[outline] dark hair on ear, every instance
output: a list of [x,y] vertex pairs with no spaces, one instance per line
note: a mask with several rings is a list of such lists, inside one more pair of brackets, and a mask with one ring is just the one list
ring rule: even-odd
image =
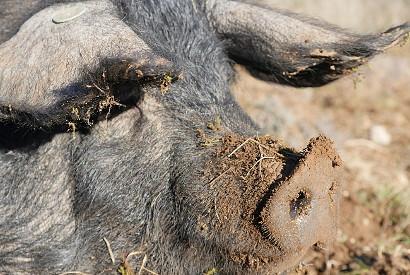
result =
[[229,56],[238,63],[243,65],[255,76],[264,80],[297,87],[310,87],[321,86],[353,72],[359,66],[365,63],[371,58],[403,40],[410,31],[410,24],[408,23],[392,28],[381,34],[373,35],[360,35],[351,33],[336,26],[290,12],[265,8],[259,6],[232,1],[214,1],[212,8],[208,10],[210,20],[221,39],[225,40]]

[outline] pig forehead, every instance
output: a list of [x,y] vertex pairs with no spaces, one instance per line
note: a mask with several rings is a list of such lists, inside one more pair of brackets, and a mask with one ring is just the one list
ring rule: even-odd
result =
[[91,72],[97,68],[102,58],[108,59],[113,58],[119,59],[131,56],[138,56],[142,59],[149,54],[150,47],[140,38],[118,17],[117,10],[110,1],[91,1],[52,6],[45,9],[36,14],[24,23],[17,34],[0,46],[0,58],[6,66],[1,74],[3,79],[13,79],[13,81],[0,81],[0,90],[4,91],[0,103],[6,105],[8,101],[12,101],[17,109],[20,104],[27,109],[31,108],[26,104],[31,104],[33,108],[38,109],[45,107],[55,100],[56,96],[62,96],[57,92],[66,89],[67,95],[71,93],[70,89],[76,89],[74,83],[81,82],[85,71]]

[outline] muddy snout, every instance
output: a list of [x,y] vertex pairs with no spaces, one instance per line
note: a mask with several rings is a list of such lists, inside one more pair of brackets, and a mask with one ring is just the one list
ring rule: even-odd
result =
[[265,204],[261,205],[260,218],[260,223],[263,231],[268,232],[284,253],[297,254],[304,252],[314,244],[325,245],[333,241],[336,235],[338,215],[341,160],[334,149],[330,140],[321,136],[312,140],[303,152],[301,157],[293,167],[284,168],[283,179],[278,182],[270,195],[265,200]]
[[334,148],[332,141],[323,136],[315,137],[300,153],[269,136],[257,137],[245,137],[231,134],[220,139],[221,145],[215,147],[213,157],[207,166],[206,175],[207,186],[206,199],[203,199],[203,188],[196,193],[202,195],[197,199],[204,205],[198,219],[197,232],[206,239],[212,239],[229,252],[230,260],[253,269],[263,267],[272,272],[283,270],[297,264],[311,246],[317,244],[321,247],[325,247],[336,237],[341,179],[341,161]]

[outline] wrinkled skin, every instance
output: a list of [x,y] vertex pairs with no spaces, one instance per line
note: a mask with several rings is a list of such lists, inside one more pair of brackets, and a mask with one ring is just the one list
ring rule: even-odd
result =
[[[262,274],[282,271],[296,264],[310,246],[322,240],[315,232],[334,225],[335,214],[305,217],[308,230],[305,236],[283,220],[288,208],[275,207],[275,195],[280,200],[288,195],[291,202],[304,185],[304,175],[307,182],[327,166],[331,167],[336,155],[326,143],[327,153],[314,149],[324,156],[313,169],[303,170],[303,162],[295,168],[295,174],[289,173],[288,185],[275,191],[262,212],[267,227],[280,243],[263,237],[262,231],[240,242],[241,228],[228,232],[213,230],[205,237],[198,232],[198,217],[210,212],[214,201],[203,172],[212,155],[210,148],[199,145],[197,129],[206,130],[207,123],[220,116],[224,133],[236,133],[242,136],[254,136],[259,130],[230,95],[230,86],[234,78],[233,62],[244,65],[256,76],[266,80],[294,86],[319,86],[339,78],[398,41],[409,31],[408,23],[381,35],[354,35],[319,22],[234,1],[159,1],[155,0],[121,1],[90,1],[86,12],[78,18],[63,24],[52,24],[53,14],[67,7],[65,1],[59,6],[50,1],[5,1],[0,20],[0,121],[0,233],[0,273],[54,274],[69,271],[96,273],[107,270],[115,274],[120,261],[131,252],[140,251],[129,260],[138,271],[143,255],[147,255],[146,267],[162,274],[198,274],[214,268],[225,274]],[[238,252],[271,260],[259,266],[235,260],[231,255]],[[117,263],[112,263],[103,237],[109,241]],[[322,188],[334,188],[330,183],[338,178],[330,173]],[[281,236],[287,232],[289,225],[293,230],[292,242]],[[328,202],[321,201],[316,204],[325,210],[329,207]],[[240,224],[240,214],[230,224]],[[264,20],[261,25],[253,16]]]

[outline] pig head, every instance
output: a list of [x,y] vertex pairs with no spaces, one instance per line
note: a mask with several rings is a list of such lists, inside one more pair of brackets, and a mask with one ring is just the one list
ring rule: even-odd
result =
[[38,10],[21,13],[30,16],[0,47],[0,232],[11,232],[0,237],[0,271],[30,273],[89,272],[136,270],[166,274],[198,274],[212,270],[227,274],[262,274],[283,271],[297,264],[311,246],[330,242],[336,235],[341,162],[330,140],[322,136],[312,139],[304,150],[298,152],[270,137],[257,135],[258,129],[230,95],[230,86],[234,79],[233,63],[242,64],[255,76],[264,80],[299,87],[323,85],[350,73],[375,55],[400,42],[410,31],[409,23],[391,29],[379,35],[356,35],[327,24],[291,13],[277,11],[235,1],[124,1],[55,1],[47,1]]

